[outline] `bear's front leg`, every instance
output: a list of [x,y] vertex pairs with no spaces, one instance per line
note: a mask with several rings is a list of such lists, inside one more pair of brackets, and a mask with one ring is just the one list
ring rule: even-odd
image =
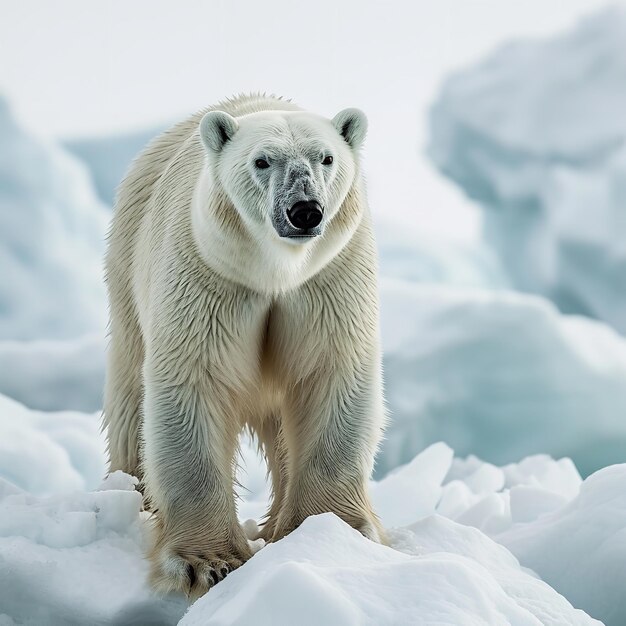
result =
[[187,371],[189,363],[179,363],[176,368],[160,371],[154,360],[145,366],[144,437],[144,463],[147,494],[156,517],[155,541],[150,554],[151,566],[150,579],[155,588],[162,592],[179,591],[198,598],[252,555],[237,519],[233,487],[235,454],[238,438],[238,420],[232,415],[233,395],[204,372],[192,373]]
[[344,362],[339,368],[337,360],[318,363],[315,371],[294,387],[289,395],[284,416],[284,430],[289,453],[289,481],[286,496],[271,540],[278,540],[301,524],[306,517],[326,512],[333,512],[368,538],[378,542],[385,542],[384,531],[371,505],[368,493],[368,485],[376,449],[384,421],[384,411],[379,381],[380,369],[374,355],[363,355],[364,360],[360,364]]

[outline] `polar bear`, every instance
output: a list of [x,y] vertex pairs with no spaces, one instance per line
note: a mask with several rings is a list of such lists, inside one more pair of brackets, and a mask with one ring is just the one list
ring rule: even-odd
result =
[[261,536],[274,542],[293,530],[309,515],[332,511],[371,540],[383,541],[383,531],[369,501],[367,486],[385,420],[382,386],[377,291],[377,255],[359,162],[359,150],[366,134],[367,118],[357,109],[344,109],[331,120],[302,110],[284,99],[258,95],[230,99],[191,117],[160,136],[137,158],[119,189],[106,255],[106,274],[111,316],[104,414],[111,468],[140,476],[155,519],[155,540],[150,554],[152,583],[161,592],[182,591],[196,598],[251,556],[248,543],[237,520],[234,487],[238,439],[243,427],[253,431],[267,459],[274,493]]

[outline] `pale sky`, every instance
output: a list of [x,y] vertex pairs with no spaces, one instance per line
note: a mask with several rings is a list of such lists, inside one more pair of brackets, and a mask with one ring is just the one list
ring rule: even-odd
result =
[[[55,136],[99,134],[165,123],[236,92],[258,90],[290,96],[304,107],[329,116],[346,106],[360,106],[370,117],[370,132],[366,150],[370,188],[376,200],[376,210],[402,213],[419,222],[424,232],[447,231],[449,220],[466,221],[461,230],[475,228],[476,217],[456,189],[436,176],[421,153],[427,137],[427,112],[441,82],[450,71],[470,64],[510,38],[546,35],[569,27],[581,16],[604,7],[600,0],[407,0],[403,2],[320,0],[308,3],[291,0],[182,0],[170,1],[0,0],[0,92],[8,97],[21,121],[39,133]],[[385,206],[385,189],[394,188],[394,199],[407,197],[405,208]]]

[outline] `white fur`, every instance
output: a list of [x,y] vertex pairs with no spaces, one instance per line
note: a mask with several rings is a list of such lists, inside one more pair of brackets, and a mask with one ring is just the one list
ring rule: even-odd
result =
[[[326,209],[327,224],[331,222],[346,196],[355,177],[354,154],[345,141],[341,141],[333,124],[324,118],[303,112],[274,110],[248,114],[238,119],[238,127],[232,138],[217,156],[212,149],[208,150],[209,167],[204,168],[199,176],[192,206],[194,234],[199,251],[206,263],[227,277],[251,288],[273,294],[284,292],[304,282],[328,263],[348,241],[354,230],[340,229],[302,245],[280,238],[270,221],[270,209],[272,205],[271,189],[255,179],[254,160],[257,155],[272,153],[289,155],[295,160],[305,154],[332,150],[335,160],[326,177],[318,173],[315,181]],[[240,241],[222,232],[210,208],[212,187],[217,184],[226,189],[247,228],[254,253],[248,247],[242,248]],[[202,122],[216,115],[222,117],[222,113],[208,112]]]
[[[228,101],[179,124],[151,144],[137,160],[120,188],[107,257],[107,277],[111,307],[111,339],[104,406],[112,468],[142,475],[150,505],[156,510],[156,539],[151,554],[153,583],[162,590],[180,589],[197,596],[251,555],[237,519],[233,491],[235,456],[239,432],[246,425],[257,435],[271,470],[274,496],[262,536],[277,541],[310,514],[333,511],[375,541],[384,535],[367,499],[367,484],[384,421],[380,360],[375,249],[357,155],[368,125],[361,111],[349,109],[330,120],[300,110],[292,104],[273,97],[251,96]],[[291,226],[284,213],[302,198],[315,199],[324,210],[323,221],[310,239],[288,239]],[[255,164],[261,157],[271,166],[260,170]]]

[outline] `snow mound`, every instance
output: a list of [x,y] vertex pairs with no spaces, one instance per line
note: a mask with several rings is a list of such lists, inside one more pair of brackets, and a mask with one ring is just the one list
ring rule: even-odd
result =
[[[402,526],[434,511],[443,494],[443,482],[451,468],[454,452],[444,443],[440,442],[430,446],[418,455],[408,464],[398,467],[378,482],[371,482],[370,490],[374,507],[381,517],[381,521],[387,526]],[[416,483],[416,476],[420,477]]]
[[497,541],[506,546],[524,565],[533,569],[544,580],[578,606],[608,624],[621,624],[626,614],[626,599],[623,594],[623,583],[626,578],[626,465],[614,465],[596,472],[582,484],[579,495],[566,506],[549,515],[536,519],[529,523],[516,525],[496,537]]
[[109,216],[107,209],[97,199],[84,167],[60,148],[30,135],[16,124],[6,102],[0,99],[0,222],[0,339],[64,338],[104,328],[106,317],[106,307],[101,269],[105,232]]
[[[373,497],[385,526],[399,526],[388,531],[391,548],[371,543],[331,514],[311,518],[280,543],[270,544],[191,607],[182,624],[371,624],[424,623],[459,623],[538,624],[597,624],[569,602],[597,617],[598,597],[604,607],[616,607],[605,623],[616,626],[625,609],[620,586],[626,525],[626,466],[616,466],[593,475],[582,484],[570,461],[540,456],[500,468],[474,458],[454,459],[451,448],[438,442],[384,480],[372,485]],[[9,621],[55,626],[70,624],[176,624],[188,607],[184,598],[173,596],[160,599],[153,596],[146,584],[147,566],[143,556],[149,540],[151,526],[132,477],[116,471],[95,490],[39,498],[0,478],[0,607]],[[240,519],[256,507],[259,517],[268,501],[263,465],[249,441],[243,440],[241,479],[248,489],[241,491]],[[515,488],[533,488],[518,502],[528,523],[516,524],[510,509],[507,520],[498,513],[506,507]],[[493,539],[512,548],[525,566],[550,567],[547,583],[521,567],[513,555]],[[572,563],[582,560],[593,568],[592,576],[571,573]],[[542,505],[551,493],[562,498],[556,510],[552,501],[547,514]],[[491,539],[470,521],[487,529],[498,527]],[[599,571],[604,562],[615,584]],[[577,593],[584,576],[587,597]],[[566,585],[569,575],[579,586]]]
[[626,220],[623,209],[626,198],[626,75],[626,9],[618,6],[583,21],[574,31],[552,39],[521,42],[502,47],[481,63],[449,78],[432,110],[430,155],[438,167],[484,206],[484,231],[508,270],[516,286],[550,296],[565,311],[578,312],[602,319],[626,333]]
[[445,441],[461,456],[473,454],[497,465],[538,453],[571,457],[584,476],[608,464],[626,461],[626,340],[605,325],[580,317],[560,315],[551,304],[537,297],[513,293],[429,287],[384,279],[381,283],[381,305],[386,395],[392,417],[377,465],[377,478],[409,459],[432,442]]
[[33,494],[43,495],[94,488],[105,474],[105,448],[104,439],[100,432],[100,414],[87,415],[68,411],[47,413],[29,410],[16,402],[0,395],[0,477]]
[[186,626],[208,626],[214,624],[317,625],[321,624],[362,625],[429,623],[504,623],[524,625],[549,624],[591,624],[598,623],[574,608],[547,585],[522,570],[511,555],[479,532],[436,517],[402,534],[401,551],[371,543],[331,513],[308,518],[302,526],[282,541],[265,547],[244,567],[232,574],[194,605],[180,623]]
[[563,458],[556,461],[546,455],[533,455],[525,458],[519,463],[498,467],[485,463],[473,456],[463,460],[455,459],[446,478],[446,483],[437,510],[448,517],[491,533],[498,532],[514,523],[531,521],[560,508],[577,495],[582,480],[570,458]]
[[168,611],[174,617],[163,623],[174,624],[186,606],[179,600],[160,601],[151,597],[146,584],[147,565],[143,557],[147,528],[140,518],[141,495],[135,491],[129,476],[126,481],[119,478],[105,490],[39,499],[26,493],[14,493],[0,499],[0,603],[1,611],[18,623],[43,624],[50,626],[114,623],[117,614],[128,615],[130,609],[143,601],[150,601],[151,612],[168,615]]
[[0,393],[8,396],[34,409],[53,411],[68,409],[72,410],[93,412],[102,408],[105,360],[104,355],[104,339],[97,333],[69,340],[9,341],[0,341]]
[[570,458],[555,460],[546,455],[527,457],[520,462],[498,467],[472,456],[465,459],[453,458],[453,450],[442,441],[428,447],[407,464],[397,468],[381,480],[371,482],[370,489],[375,509],[386,527],[405,526],[415,520],[436,513],[481,530],[488,534],[495,534],[511,528],[514,523],[534,521],[543,515],[560,509],[578,495],[582,480]]

